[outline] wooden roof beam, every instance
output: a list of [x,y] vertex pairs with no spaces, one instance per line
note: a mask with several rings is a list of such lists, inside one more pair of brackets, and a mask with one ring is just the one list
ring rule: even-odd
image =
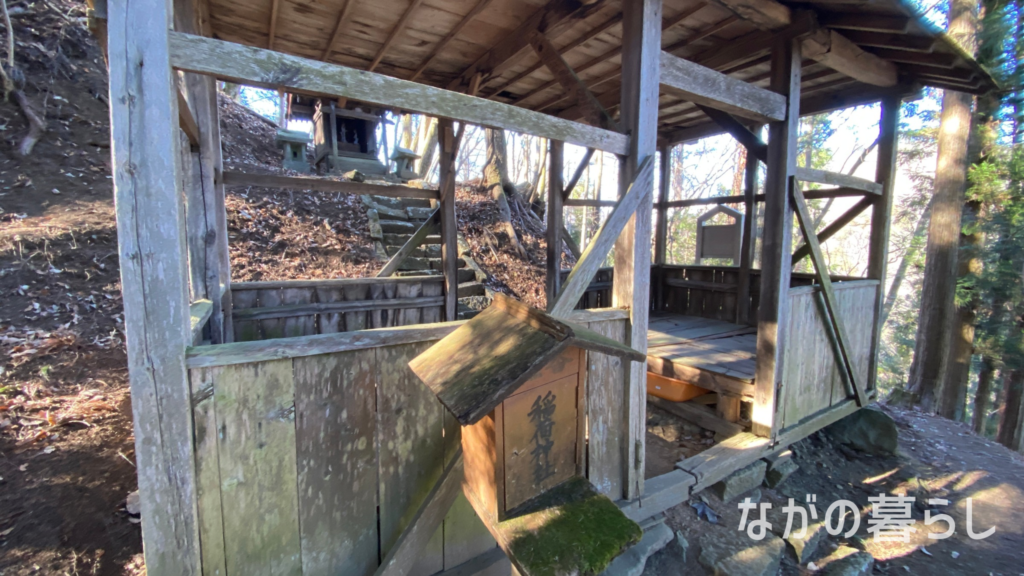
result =
[[662,52],[661,56],[660,81],[663,88],[683,95],[684,99],[706,106],[718,109],[759,121],[778,121],[784,119],[787,105],[784,97],[768,90],[760,88],[681,58]]
[[267,45],[268,49],[274,50],[277,22],[280,5],[281,0],[272,0],[271,7],[270,19],[268,27],[268,41]]
[[751,155],[762,162],[767,162],[767,145],[749,128],[731,115],[725,112],[697,104],[698,108],[708,116],[712,121],[734,137],[738,142],[744,146]]
[[496,45],[481,56],[470,66],[448,84],[448,90],[458,90],[468,86],[474,75],[482,73],[485,84],[488,79],[500,76],[508,67],[518,54],[528,47],[535,34],[542,33],[555,38],[577,21],[584,19],[603,7],[605,0],[596,0],[586,3],[579,0],[551,0],[546,6],[535,13]]
[[558,51],[543,34],[536,34],[533,40],[532,45],[539,58],[551,72],[555,78],[584,111],[584,117],[592,124],[606,129],[619,130],[618,125],[606,110],[561,56]]
[[340,36],[341,32],[348,21],[348,17],[358,0],[344,0],[345,3],[340,12],[330,39],[319,60],[327,61],[337,40]]
[[910,20],[903,16],[893,16],[860,12],[829,12],[818,15],[819,22],[823,25],[836,29],[840,29],[905,34],[908,29]]
[[383,45],[379,49],[371,63],[366,70],[370,71],[374,71],[399,35],[405,28],[409,19],[415,11],[423,2],[423,0],[412,0],[410,4],[389,34]]
[[[802,43],[803,54],[842,73],[865,83],[878,86],[895,86],[898,80],[896,65],[863,50],[848,38],[829,28],[822,28],[804,39]],[[794,20],[794,15],[789,8],[773,0],[714,0],[718,3],[761,28],[765,30],[777,30],[789,26]],[[850,34],[874,34],[869,32],[851,31]]]
[[[575,72],[582,73],[588,69],[605,62],[620,55],[623,48],[620,46],[591,59],[578,67]],[[558,83],[556,79],[543,84],[514,100],[512,104],[517,105],[525,100],[554,86]],[[617,70],[600,77],[589,85],[591,89],[601,83],[612,80],[621,76],[621,72]],[[685,18],[681,15],[675,18],[663,21],[662,30],[663,32],[681,23]],[[560,95],[555,98],[541,105],[537,110],[543,110],[564,100],[564,96]],[[686,18],[707,4],[701,4],[697,9],[693,9],[685,13]]]
[[[622,18],[622,14],[617,14],[583,35],[579,38],[562,48],[558,50],[559,55],[563,56],[567,53],[611,28],[621,22]],[[492,99],[511,86],[535,72],[544,66],[544,62],[538,61],[537,63],[494,89],[487,98]]]
[[425,70],[430,64],[464,28],[484,10],[493,0],[480,0],[472,10],[464,16],[462,20],[440,41],[409,78],[412,81],[416,80]]

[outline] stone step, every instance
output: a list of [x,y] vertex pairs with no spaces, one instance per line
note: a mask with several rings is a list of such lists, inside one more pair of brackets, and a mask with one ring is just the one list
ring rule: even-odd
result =
[[381,206],[384,206],[396,210],[404,210],[406,206],[404,204],[401,198],[373,195],[371,198],[373,202]]
[[415,232],[419,225],[405,221],[380,219],[380,224],[381,228],[384,233],[403,234],[411,234]]
[[398,199],[401,203],[403,207],[408,208],[431,208],[431,201],[427,199],[413,198],[402,198]]
[[412,220],[418,220],[422,221],[428,219],[435,209],[428,207],[407,207],[405,210],[409,219]]
[[476,281],[475,271],[470,268],[459,268],[457,275],[457,280],[459,284]]
[[405,221],[410,220],[408,212],[403,208],[396,209],[385,206],[378,203],[374,203],[374,207],[378,212],[379,216],[383,219],[387,218],[388,219],[400,220]]
[[[402,246],[411,238],[412,234],[383,234],[383,240],[387,245]],[[441,239],[440,235],[428,235],[423,244],[426,245],[441,245]]]
[[482,296],[487,294],[484,285],[480,282],[472,282],[460,283],[458,289],[458,297],[461,298],[473,296]]
[[[416,249],[411,254],[412,257],[428,258],[441,258],[441,247],[438,245],[427,245]],[[401,246],[397,245],[390,245],[386,247],[386,249],[389,255],[394,255],[400,250]]]
[[432,270],[412,270],[404,271],[402,270],[395,272],[395,276],[403,277],[414,276],[439,276],[442,274],[438,271]]

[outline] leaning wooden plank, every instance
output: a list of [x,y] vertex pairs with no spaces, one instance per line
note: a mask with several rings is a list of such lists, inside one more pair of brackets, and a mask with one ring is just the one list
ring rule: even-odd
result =
[[[627,374],[626,367],[618,357],[602,354],[589,353],[585,355],[587,366],[586,403],[588,426],[587,459],[587,476],[598,491],[617,500],[623,495],[623,462],[626,444],[629,440],[627,431],[622,424],[622,408],[625,402],[626,392],[624,382]],[[626,340],[626,321],[591,322],[591,328],[609,338],[620,341]]]
[[[288,318],[323,313],[337,313],[386,309],[409,309],[435,306],[443,304],[443,297],[424,297],[417,296],[380,300],[341,301],[260,307],[234,311],[232,317],[239,321],[250,320],[264,320],[280,318]],[[419,286],[415,283],[405,283],[398,286],[404,288]]]
[[804,182],[811,182],[857,189],[877,196],[882,193],[883,186],[876,182],[840,173],[814,169],[798,167],[795,173],[797,179]]
[[108,39],[112,166],[130,384],[142,515],[146,518],[142,536],[146,567],[153,575],[198,573],[201,568],[196,507],[193,423],[188,376],[182,353],[190,338],[187,269],[180,187],[176,88],[169,67],[167,34],[173,23],[168,2],[112,0],[109,4]]
[[627,154],[629,138],[622,134],[479,98],[369,72],[233,43],[174,32],[169,32],[172,66],[181,70],[211,75],[226,80],[275,89],[282,88],[291,92],[330,95],[433,116],[447,118],[493,128],[501,128],[600,149],[617,154]]
[[294,414],[294,388],[291,359],[224,367],[213,385],[214,403],[218,421],[217,435],[222,497],[226,565],[234,574],[301,574],[301,549],[299,527]]
[[[547,492],[532,503],[529,510],[514,518],[500,522],[489,516],[482,519],[521,576],[567,576],[573,574],[600,574],[614,558],[642,537],[642,529],[619,509],[608,497],[598,493],[586,479],[576,477]],[[484,508],[473,501],[478,513]]]
[[[841,229],[851,222],[863,211],[875,204],[875,198],[870,197],[866,197],[849,209],[819,233],[817,235],[817,240],[819,244],[824,242],[833,236]],[[802,244],[794,253],[791,261],[794,268],[797,263],[810,253],[810,247],[806,244]]]
[[438,231],[439,227],[439,209],[435,209],[426,220],[406,242],[392,257],[378,273],[376,277],[388,277],[394,274],[402,263],[425,241],[428,236]]
[[463,460],[460,446],[457,454],[446,467],[437,483],[426,497],[404,531],[384,558],[374,576],[404,576],[410,573],[417,559],[461,491],[463,479]]
[[303,574],[369,574],[377,566],[377,463],[375,394],[377,373],[374,350],[361,350],[294,359],[296,448]]
[[463,321],[450,323],[375,329],[369,330],[278,339],[273,341],[262,341],[244,342],[207,346],[192,347],[187,350],[187,362],[189,368],[229,365],[285,358],[295,358],[320,354],[373,348],[390,345],[439,340],[462,325]]
[[224,171],[222,178],[224,184],[230,186],[250,186],[335,193],[339,192],[353,194],[366,194],[389,197],[426,199],[435,201],[439,196],[437,190],[417,188],[403,185],[386,185],[349,181],[342,181],[324,178],[287,176],[270,174],[257,174],[235,171]]
[[640,522],[686,501],[690,497],[692,487],[696,482],[696,478],[690,474],[678,469],[649,479],[645,481],[645,491],[641,499],[629,501],[625,506],[620,504],[620,508],[632,520]]
[[864,406],[867,402],[867,398],[858,380],[857,371],[853,363],[853,351],[850,338],[846,331],[844,321],[840,316],[840,311],[824,257],[817,239],[805,200],[799,188],[792,184],[792,195],[798,222],[810,250],[811,257],[823,295],[828,315],[827,321],[831,323],[831,327],[836,339],[837,364],[845,375],[853,390],[858,406]]
[[562,192],[563,202],[569,199],[569,197],[579,182],[584,172],[589,166],[591,160],[595,152],[594,148],[588,148],[576,169],[569,180],[565,184]]
[[729,437],[745,432],[744,427],[716,416],[714,412],[704,406],[692,404],[685,402],[673,402],[648,394],[647,402],[701,427]]
[[645,196],[650,193],[653,182],[653,157],[647,157],[637,171],[636,176],[629,188],[600,228],[597,234],[574,267],[561,290],[555,304],[551,309],[551,315],[558,317],[566,317],[570,315],[596,274],[606,259],[609,252]]
[[781,120],[785,118],[786,110],[786,100],[783,96],[731,77],[717,71],[672,55],[662,51],[660,62],[660,81],[663,87],[681,95],[689,101],[727,112],[739,116],[763,122]]

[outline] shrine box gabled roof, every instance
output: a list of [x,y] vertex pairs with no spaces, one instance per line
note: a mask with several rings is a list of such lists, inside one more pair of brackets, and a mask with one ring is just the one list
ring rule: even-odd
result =
[[591,351],[604,353],[635,361],[644,361],[647,357],[636,350],[587,329],[556,318],[498,293],[491,306],[425,351],[410,362],[409,367],[434,393],[463,426],[473,424],[486,415],[569,345]]

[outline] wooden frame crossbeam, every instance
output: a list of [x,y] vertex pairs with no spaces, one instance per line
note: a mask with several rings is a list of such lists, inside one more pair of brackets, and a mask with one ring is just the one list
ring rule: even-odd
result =
[[811,182],[856,189],[876,196],[882,193],[882,185],[876,182],[840,173],[814,169],[797,167],[796,172],[796,178],[801,181],[806,182]]
[[790,178],[790,187],[795,213],[811,257],[824,300],[826,312],[826,332],[835,338],[834,349],[837,364],[851,387],[858,407],[866,405],[868,400],[859,383],[853,362],[851,341],[845,328],[845,324],[841,317],[829,272],[816,235],[803,193],[796,185],[796,179]]
[[172,66],[184,71],[210,75],[226,80],[275,89],[282,88],[298,93],[324,94],[444,118],[449,118],[482,126],[505,129],[623,154],[628,151],[629,138],[622,134],[471,96],[374,73],[224,41],[175,32],[171,32],[169,38]]
[[189,106],[189,104],[180,86],[177,91],[178,111],[178,122],[179,126],[186,135],[192,148],[194,149],[200,147],[200,132],[198,124]]
[[681,58],[662,52],[660,63],[660,81],[662,86],[670,91],[680,94],[687,100],[758,121],[776,121],[784,119],[787,107],[785,97]]
[[439,209],[435,209],[414,233],[389,260],[385,265],[378,273],[375,277],[387,277],[393,275],[398,269],[401,264],[425,241],[428,236],[437,232],[440,224]]
[[635,177],[625,195],[620,198],[612,212],[602,225],[570,273],[558,296],[554,305],[550,307],[550,313],[556,317],[565,318],[569,316],[590,284],[598,270],[603,264],[619,236],[634,213],[653,182],[653,159],[649,156],[638,169]]
[[298,177],[268,174],[257,174],[235,171],[225,171],[222,176],[222,184],[232,186],[250,186],[332,193],[367,194],[390,197],[435,200],[440,198],[437,190],[400,185],[383,185],[309,177]]

